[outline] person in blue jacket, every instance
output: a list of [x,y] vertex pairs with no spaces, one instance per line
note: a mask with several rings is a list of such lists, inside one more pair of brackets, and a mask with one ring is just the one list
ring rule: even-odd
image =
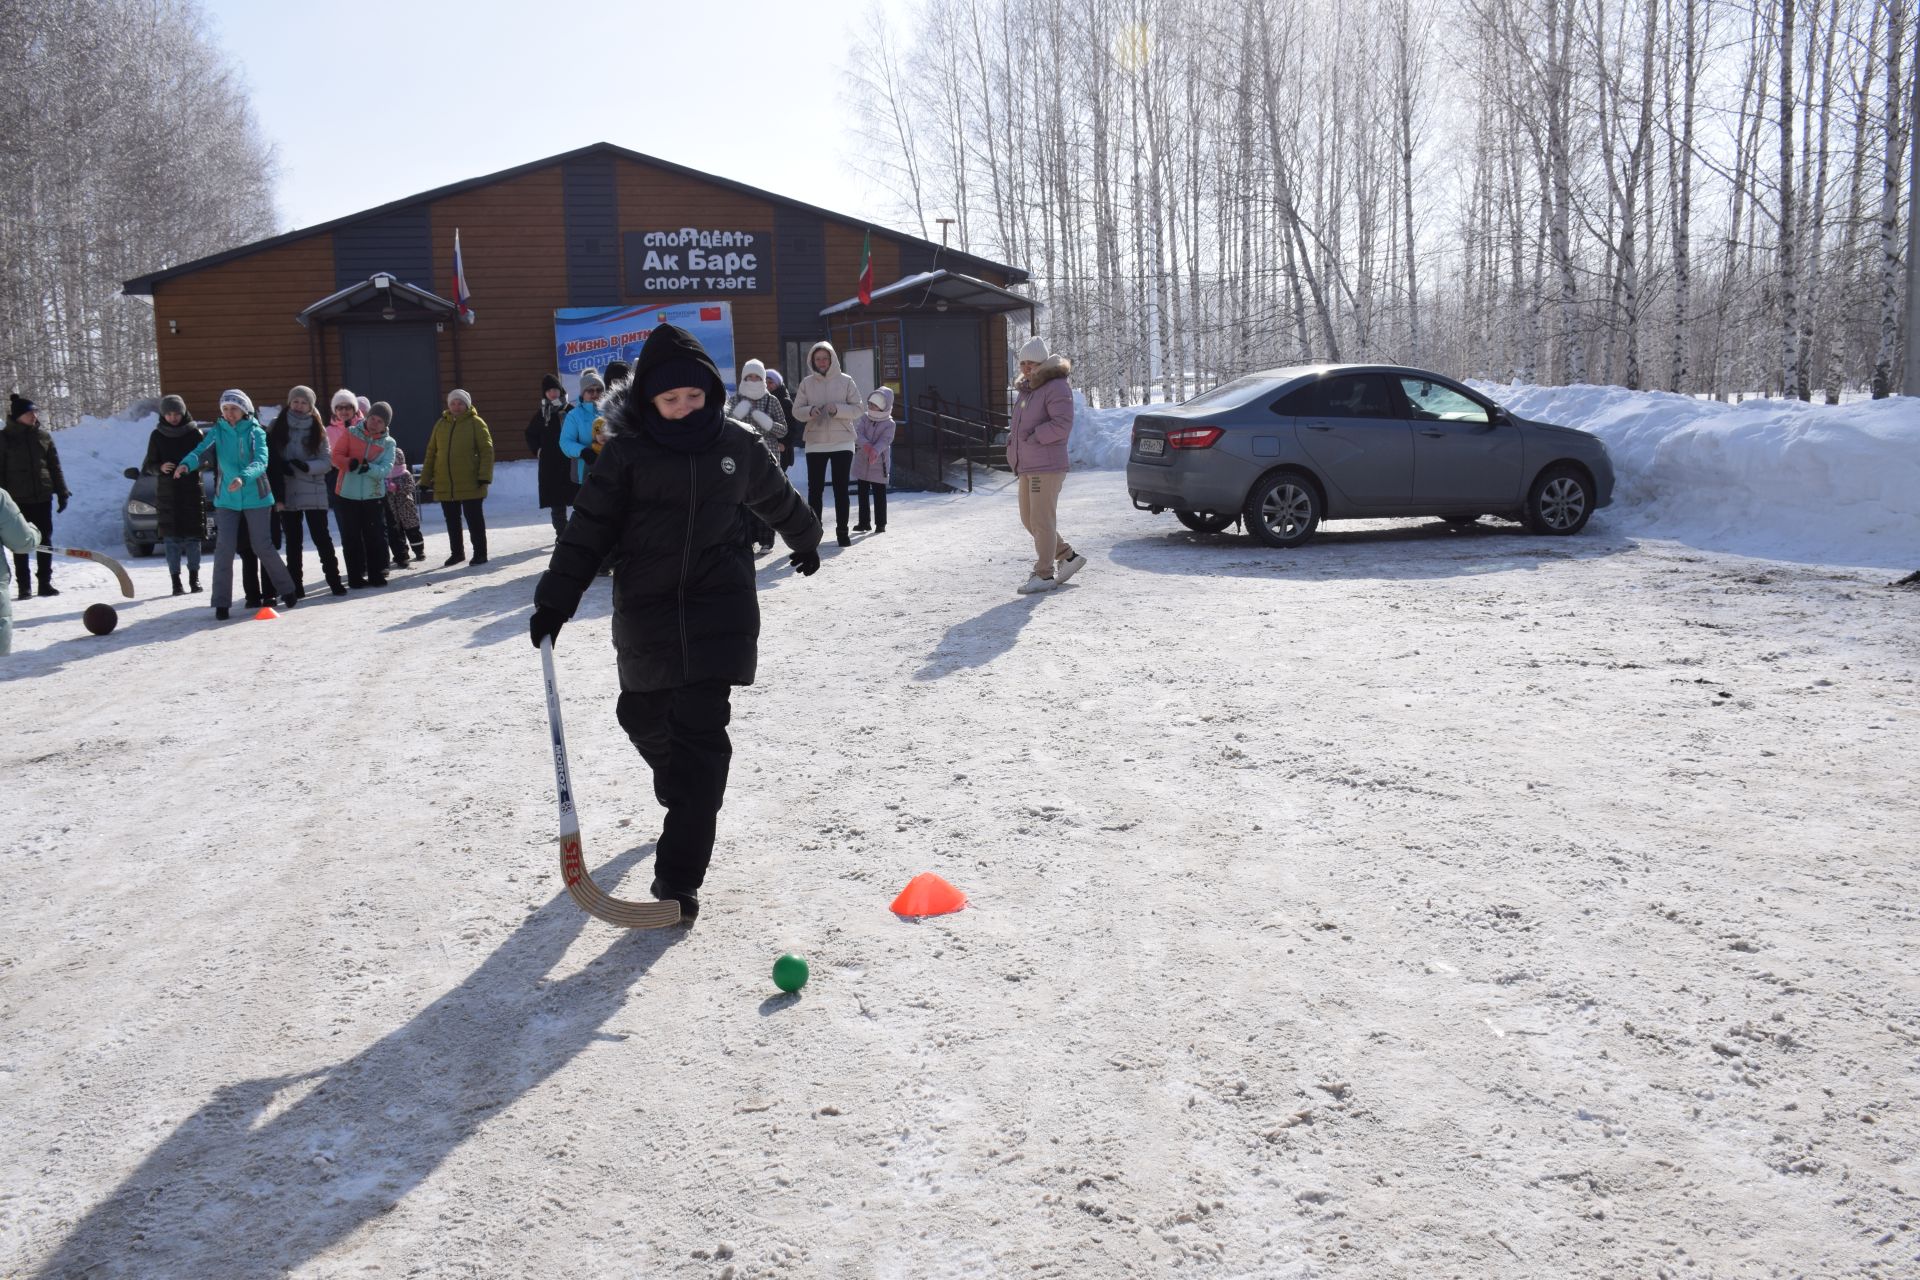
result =
[[251,399],[241,389],[223,391],[219,401],[220,420],[214,423],[203,441],[176,464],[162,464],[163,474],[172,475],[175,470],[196,471],[206,452],[212,450],[220,478],[215,497],[217,539],[211,603],[218,619],[228,619],[232,600],[233,561],[243,525],[254,554],[267,571],[273,586],[286,608],[294,607],[298,599],[292,577],[275,549],[271,529],[271,514],[275,499],[267,474],[269,453],[265,431],[258,422]]
[[576,484],[583,482],[592,461],[590,451],[594,442],[594,421],[602,415],[599,404],[607,389],[600,374],[591,368],[580,373],[578,400],[563,420],[560,438],[560,449],[572,463],[572,475]]
[[338,436],[332,447],[332,461],[336,472],[343,545],[351,585],[381,587],[388,585],[389,551],[384,522],[387,478],[393,468],[398,445],[389,432],[393,411],[388,401],[373,402],[363,419]]

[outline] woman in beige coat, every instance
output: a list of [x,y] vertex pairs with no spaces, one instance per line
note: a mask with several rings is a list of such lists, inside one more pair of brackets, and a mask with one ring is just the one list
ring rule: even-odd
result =
[[856,381],[842,370],[834,347],[827,341],[815,343],[808,355],[809,373],[801,382],[794,398],[794,422],[803,429],[808,472],[808,501],[816,517],[821,516],[824,484],[831,468],[838,546],[850,546],[848,492],[855,442],[855,427],[865,408]]

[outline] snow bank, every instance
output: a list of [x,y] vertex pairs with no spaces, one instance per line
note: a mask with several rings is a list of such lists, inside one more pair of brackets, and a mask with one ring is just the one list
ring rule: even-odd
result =
[[[1672,394],[1599,386],[1546,387],[1473,382],[1474,386],[1523,417],[1589,430],[1606,441],[1618,473],[1616,504],[1601,519],[1618,529],[1681,540],[1700,547],[1762,557],[1883,567],[1920,564],[1920,402],[1910,398],[1856,401],[1834,406],[1766,399],[1727,404]],[[1076,391],[1076,425],[1069,452],[1076,467],[1117,468],[1126,465],[1133,420],[1143,407],[1091,409]]]
[[1673,538],[1704,548],[1770,558],[1884,567],[1920,564],[1920,401],[1902,397],[1829,406],[1786,400],[1750,400],[1734,405],[1661,392],[1636,392],[1601,386],[1546,387],[1476,383],[1472,384],[1522,417],[1590,430],[1605,441],[1618,471],[1616,506],[1601,518],[1636,533]]
[[[72,498],[67,511],[55,517],[55,541],[60,545],[86,547],[117,556],[122,556],[122,510],[132,482],[124,478],[124,470],[141,464],[150,434],[158,420],[157,413],[146,413],[108,418],[86,417],[53,433]],[[545,518],[537,507],[537,473],[532,462],[507,462],[496,465],[495,482],[489,492],[488,523],[515,524]],[[422,514],[426,528],[441,528],[437,508],[425,508]],[[263,423],[271,420],[280,406],[268,405],[258,411]],[[423,460],[409,455],[408,463],[416,465]]]

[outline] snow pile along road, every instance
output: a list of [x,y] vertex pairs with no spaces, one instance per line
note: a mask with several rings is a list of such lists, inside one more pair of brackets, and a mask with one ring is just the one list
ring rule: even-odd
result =
[[1597,386],[1544,387],[1474,383],[1476,387],[1522,417],[1588,430],[1604,439],[1618,471],[1617,507],[1602,518],[1638,533],[1676,538],[1699,547],[1757,556],[1884,567],[1920,565],[1920,401],[1903,397],[1826,406],[1787,400],[1751,400],[1732,405],[1673,394]]

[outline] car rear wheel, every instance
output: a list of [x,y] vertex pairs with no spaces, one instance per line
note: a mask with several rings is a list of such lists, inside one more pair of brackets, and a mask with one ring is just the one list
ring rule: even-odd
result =
[[1262,479],[1249,494],[1243,513],[1246,526],[1256,540],[1270,547],[1285,548],[1299,546],[1311,538],[1321,517],[1321,503],[1317,488],[1299,472],[1281,472]]
[[1563,536],[1579,532],[1587,523],[1593,508],[1594,498],[1591,481],[1578,468],[1562,463],[1547,468],[1536,480],[1530,492],[1526,512],[1527,526],[1536,534]]
[[1232,513],[1198,512],[1180,509],[1176,509],[1174,513],[1181,524],[1191,531],[1210,534],[1220,532],[1233,523],[1237,516]]

